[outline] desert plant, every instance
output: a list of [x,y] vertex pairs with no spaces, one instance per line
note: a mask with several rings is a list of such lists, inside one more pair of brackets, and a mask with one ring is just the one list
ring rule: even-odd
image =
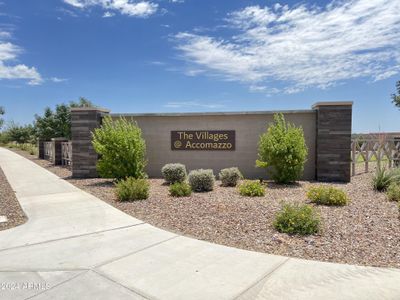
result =
[[320,219],[319,215],[312,206],[298,203],[292,204],[287,203],[282,206],[281,210],[277,214],[273,224],[276,229],[280,232],[291,234],[297,234],[304,235],[313,234],[318,232],[320,227]]
[[197,170],[193,170],[189,173],[188,180],[191,187],[193,191],[198,192],[202,192],[209,191],[213,190],[214,187],[215,177],[213,173],[213,170],[209,169],[199,169]]
[[344,206],[349,202],[349,198],[343,190],[334,187],[324,186],[314,186],[309,189],[307,193],[307,198],[313,202],[317,204],[332,206]]
[[267,132],[261,135],[260,138],[258,148],[258,154],[259,158],[256,162],[256,166],[266,168],[271,166],[272,177],[276,183],[290,183],[299,179],[303,171],[308,152],[304,137],[303,129],[292,124],[286,122],[283,114],[274,114],[274,123],[269,125]]
[[219,179],[221,180],[222,184],[222,186],[236,186],[239,180],[243,178],[242,174],[241,173],[237,167],[233,167],[229,168],[226,168],[221,170],[219,174]]
[[138,200],[147,199],[149,195],[149,190],[150,186],[146,179],[136,179],[132,177],[128,177],[128,178],[121,180],[116,183],[116,193],[119,200],[122,201]]
[[240,195],[244,196],[253,197],[257,197],[264,196],[265,194],[265,189],[263,185],[258,181],[254,181],[246,180],[239,186],[239,191]]
[[391,169],[390,173],[389,171],[391,177],[391,181],[394,182],[395,182],[400,184],[400,167],[396,167],[392,169]]
[[170,185],[169,190],[171,196],[176,197],[186,197],[191,195],[192,191],[191,187],[188,183],[184,182],[175,182],[174,184]]
[[400,202],[400,184],[396,182],[392,182],[388,187],[386,192],[387,196],[390,201],[396,201]]
[[392,181],[392,179],[393,175],[388,171],[384,168],[377,168],[374,175],[373,180],[373,185],[374,189],[378,191],[382,191],[386,190]]
[[178,163],[171,163],[163,166],[161,170],[163,176],[166,182],[169,183],[183,182],[186,180],[187,174],[185,165]]
[[122,117],[114,121],[109,117],[104,117],[102,126],[94,130],[93,137],[93,145],[95,150],[100,156],[97,165],[97,169],[101,177],[123,179],[128,177],[141,178],[145,178],[144,168],[146,164],[145,154],[146,150],[145,142],[142,136],[141,130],[136,123],[128,121]]

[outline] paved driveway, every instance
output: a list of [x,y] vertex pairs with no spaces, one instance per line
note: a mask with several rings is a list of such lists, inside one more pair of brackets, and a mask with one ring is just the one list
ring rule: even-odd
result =
[[0,165],[29,219],[26,224],[0,233],[0,299],[186,299],[355,299],[400,299],[400,270],[325,263],[284,257],[236,249],[180,236],[151,226],[122,212],[89,194],[84,192],[30,161],[8,150],[0,148]]

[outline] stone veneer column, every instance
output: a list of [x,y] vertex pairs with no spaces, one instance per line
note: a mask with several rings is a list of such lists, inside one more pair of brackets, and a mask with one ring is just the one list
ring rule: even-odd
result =
[[53,138],[51,139],[52,143],[52,156],[51,161],[52,161],[54,165],[61,165],[62,163],[62,150],[61,143],[67,141],[68,141],[68,139],[60,137],[61,138]]
[[352,117],[352,108],[353,102],[322,102],[312,105],[316,111],[317,119],[316,129],[317,127],[316,140],[316,179],[319,181],[332,181],[349,182],[351,178],[351,139]]
[[109,111],[101,108],[71,108],[71,118],[72,164],[72,176],[79,178],[90,178],[97,177],[96,163],[97,163],[98,156],[92,145],[92,133],[94,129],[100,127],[103,116],[109,113]]

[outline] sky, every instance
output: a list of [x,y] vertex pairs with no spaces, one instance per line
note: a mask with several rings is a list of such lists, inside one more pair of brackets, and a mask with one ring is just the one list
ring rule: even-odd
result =
[[353,114],[353,132],[400,131],[400,111],[391,102],[390,95],[395,92],[395,84],[400,78],[400,0],[273,1],[213,0],[0,0],[0,105],[6,109],[5,120],[24,124],[32,122],[35,114],[41,114],[45,107],[76,100],[82,96],[115,113],[163,112],[284,110],[309,109],[313,103],[323,101],[354,101]]

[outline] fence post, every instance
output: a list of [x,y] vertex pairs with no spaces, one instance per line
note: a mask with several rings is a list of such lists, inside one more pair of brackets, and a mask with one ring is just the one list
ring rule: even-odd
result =
[[38,157],[39,159],[43,159],[45,158],[44,149],[44,144],[45,140],[41,139],[38,139]]
[[62,152],[61,143],[67,141],[68,141],[68,139],[60,137],[61,138],[53,138],[51,139],[52,145],[52,154],[51,161],[52,161],[54,165],[61,165],[62,163]]
[[354,176],[356,173],[356,165],[357,161],[355,160],[357,160],[356,151],[356,145],[357,141],[353,141],[351,144],[352,150],[351,149],[352,153],[352,175]]
[[92,142],[92,133],[94,129],[100,127],[103,116],[109,113],[109,111],[101,108],[90,108],[84,107],[82,108],[71,108],[71,118],[72,164],[72,176],[79,178],[90,178],[97,177],[96,163],[97,163],[98,156],[93,147]]
[[349,182],[351,178],[351,138],[352,116],[352,108],[353,102],[321,102],[313,105],[317,115],[316,152],[316,179],[319,181],[334,181]]

